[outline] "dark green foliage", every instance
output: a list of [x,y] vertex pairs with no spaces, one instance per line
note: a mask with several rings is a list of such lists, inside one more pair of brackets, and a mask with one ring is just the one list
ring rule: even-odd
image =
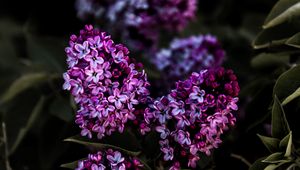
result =
[[[253,59],[252,62],[253,66],[261,68],[261,67],[266,66],[267,67],[271,65],[278,68],[282,67],[283,68],[274,85],[273,92],[272,120],[271,124],[272,137],[269,137],[258,135],[271,154],[263,159],[260,159],[255,162],[250,169],[263,169],[267,170],[280,169],[299,169],[299,149],[296,141],[299,139],[299,125],[296,120],[297,118],[299,102],[298,101],[300,82],[299,76],[300,74],[300,68],[298,64],[299,60],[299,51],[298,49],[300,44],[299,37],[300,30],[299,26],[300,12],[299,14],[300,0],[279,0],[273,8],[265,21],[262,32],[258,35],[253,44],[254,48],[259,49],[264,49],[264,51],[268,51],[267,55],[262,53]],[[268,63],[262,65],[260,63]]]

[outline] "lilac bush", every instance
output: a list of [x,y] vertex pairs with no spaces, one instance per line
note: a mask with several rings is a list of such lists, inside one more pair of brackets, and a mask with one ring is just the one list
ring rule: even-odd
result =
[[237,79],[232,70],[226,70],[223,68],[215,68],[217,69],[203,70],[198,73],[194,72],[187,80],[177,82],[175,89],[171,91],[168,95],[154,101],[154,102],[145,112],[145,119],[149,126],[153,127],[160,135],[160,149],[163,154],[164,161],[170,161],[174,163],[171,169],[180,169],[180,162],[187,162],[186,166],[194,168],[196,167],[196,162],[200,159],[199,155],[200,151],[210,156],[212,148],[217,148],[220,144],[222,142],[220,137],[229,126],[234,126],[236,119],[234,114],[238,109],[237,103],[238,99],[239,87]]
[[139,170],[143,168],[143,164],[136,158],[135,157],[123,156],[119,151],[115,151],[112,149],[107,149],[103,151],[98,151],[97,153],[91,154],[88,155],[88,158],[79,161],[76,170],[104,170],[104,169],[121,170],[130,169],[135,170]]
[[[87,24],[79,35],[74,35],[70,37],[69,45],[66,49],[68,69],[63,75],[65,82],[63,88],[71,92],[79,108],[76,115],[75,122],[81,129],[81,135],[90,138],[96,135],[100,139],[117,131],[121,133],[125,130],[125,125],[129,125],[144,135],[153,130],[160,134],[159,144],[165,166],[171,166],[170,170],[180,169],[181,166],[185,167],[196,168],[196,163],[200,158],[199,153],[210,155],[212,149],[217,148],[222,141],[220,137],[229,127],[234,125],[236,120],[235,113],[238,109],[237,104],[238,100],[239,86],[233,71],[218,67],[221,63],[224,53],[215,38],[211,36],[200,36],[172,42],[171,48],[178,57],[185,55],[199,62],[195,67],[202,71],[190,73],[189,69],[182,73],[170,72],[179,78],[190,74],[189,79],[176,81],[176,88],[171,90],[169,94],[154,101],[148,89],[151,85],[147,80],[147,76],[143,68],[142,64],[129,57],[129,51],[123,44],[115,44],[109,35]],[[104,169],[108,167],[112,169],[139,169],[140,165],[137,160],[132,163],[126,162],[124,157],[117,151],[108,150],[89,155],[89,159],[79,162],[78,169]],[[182,61],[172,63],[175,70]]]
[[63,75],[65,81],[63,88],[70,91],[79,107],[76,116],[76,122],[82,130],[81,135],[91,138],[95,133],[99,139],[106,135],[110,135],[115,131],[123,132],[125,125],[128,120],[136,120],[137,116],[132,113],[139,113],[134,111],[141,105],[146,104],[149,93],[148,88],[149,84],[147,80],[147,76],[143,69],[141,64],[136,62],[128,56],[129,52],[127,48],[121,44],[115,44],[109,35],[96,29],[89,25],[79,32],[81,33],[77,36],[73,34],[70,38],[69,46],[65,49],[67,56],[68,70]]
[[157,68],[160,71],[164,74],[162,77],[169,85],[176,81],[188,76],[195,71],[197,72],[203,69],[211,68],[215,68],[220,66],[224,60],[225,52],[222,48],[216,37],[208,34],[209,35],[204,35],[192,36],[187,38],[179,39],[174,39],[170,44],[169,48],[165,48],[156,53],[151,60],[152,62]]
[[124,39],[135,49],[144,49],[148,48],[152,49],[156,48],[159,37],[159,33],[161,29],[173,32],[182,30],[195,16],[197,5],[197,1],[195,0],[122,0],[103,1],[91,0],[77,0],[77,13],[80,18],[84,19],[88,16],[91,16],[96,19],[105,18],[107,22],[114,26],[121,33]]
[[[208,169],[300,169],[300,136],[298,119],[300,111],[300,37],[299,16],[293,9],[299,8],[300,1],[279,0],[275,1],[251,0],[244,1],[174,0],[89,0],[29,2],[15,3],[9,0],[1,4],[0,31],[0,73],[1,77],[0,110],[1,125],[0,130],[0,170],[37,169],[45,170],[66,168],[75,169],[143,169],[147,170]],[[93,27],[89,25],[66,39],[65,34],[80,27],[85,23],[91,23]],[[223,68],[234,69],[239,77],[238,82],[234,72]],[[239,86],[245,87],[240,93]],[[267,9],[272,9],[268,15]],[[63,142],[74,143],[69,145]]]

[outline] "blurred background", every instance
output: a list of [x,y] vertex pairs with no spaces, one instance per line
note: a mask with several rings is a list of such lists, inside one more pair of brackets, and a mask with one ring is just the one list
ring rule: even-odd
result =
[[[76,107],[69,93],[62,90],[63,79],[62,74],[67,69],[64,49],[68,44],[69,36],[74,33],[78,33],[83,26],[88,23],[78,19],[75,7],[75,1],[71,0],[34,1],[30,0],[24,1],[11,0],[1,2],[0,11],[0,117],[2,124],[1,128],[0,155],[0,170],[5,169],[5,163],[9,162],[13,170],[50,169],[58,169],[61,164],[82,158],[88,153],[84,147],[63,142],[65,138],[77,134],[81,131],[74,123],[74,118]],[[258,138],[257,133],[267,134],[270,129],[269,107],[272,100],[272,89],[276,76],[283,71],[268,69],[268,71],[251,66],[251,58],[259,51],[254,51],[251,45],[253,40],[260,31],[265,18],[276,1],[272,0],[198,0],[197,18],[188,25],[186,29],[176,36],[183,37],[195,34],[210,33],[217,36],[227,54],[224,67],[233,69],[237,75],[241,87],[240,100],[240,110],[238,116],[237,126],[224,135],[224,142],[218,150],[217,148],[211,157],[206,157],[201,160],[204,169],[249,169],[247,163],[251,163],[268,152]],[[149,73],[150,83],[152,80],[151,73]],[[136,55],[132,52],[131,57]],[[121,41],[116,37],[116,41]]]

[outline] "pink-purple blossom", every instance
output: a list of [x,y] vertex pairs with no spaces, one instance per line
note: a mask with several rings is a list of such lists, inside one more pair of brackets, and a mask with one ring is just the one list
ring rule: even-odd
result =
[[[208,35],[191,36],[191,37],[179,39],[174,39],[170,44],[168,48],[164,48],[157,52],[151,60],[158,70],[162,72],[163,75],[161,76],[165,83],[163,85],[169,88],[177,81],[183,78],[189,76],[193,72],[198,72],[203,69],[215,68],[220,66],[224,59],[225,53],[221,46],[216,37],[208,34]],[[200,95],[196,100],[201,100]],[[194,89],[194,93],[192,95],[197,92],[196,91],[198,89]]]
[[170,169],[180,169],[180,165],[185,167],[196,168],[196,162],[200,159],[199,154],[200,152],[210,155],[212,150],[221,144],[221,136],[229,127],[234,125],[236,120],[235,114],[238,109],[237,103],[238,99],[239,87],[237,79],[232,70],[227,70],[221,67],[192,73],[190,77],[186,80],[177,82],[175,87],[169,94],[154,101],[146,111],[144,115],[149,127],[153,127],[160,135],[160,149],[163,154],[164,160],[173,164]]
[[[63,74],[65,82],[63,88],[70,91],[74,98],[79,108],[76,115],[75,121],[82,130],[80,135],[92,138],[95,134],[99,139],[116,131],[123,132],[125,125],[128,120],[134,121],[139,117],[143,117],[142,113],[138,115],[134,115],[133,111],[145,108],[140,105],[146,105],[149,92],[148,88],[149,86],[146,73],[142,69],[140,64],[136,63],[133,59],[129,57],[129,52],[127,48],[121,44],[115,44],[109,35],[96,29],[87,24],[84,29],[80,31],[80,35],[71,35],[69,45],[66,49],[68,68],[67,72]],[[144,122],[144,120],[140,120],[137,125]]]
[[182,30],[195,16],[197,5],[197,0],[121,0],[104,0],[100,1],[94,0],[77,0],[76,3],[77,14],[79,18],[84,19],[92,18],[96,20],[103,20],[109,25],[114,27],[128,43],[130,45],[136,49],[148,49],[146,48],[154,49],[157,45],[161,30],[165,30],[169,32],[174,32]]
[[143,169],[143,165],[137,158],[129,156],[125,156],[121,154],[121,152],[113,150],[114,149],[107,149],[102,151],[98,151],[98,152],[93,154],[89,154],[87,158],[79,161],[76,170],[103,170],[107,169],[118,170],[132,169],[133,170],[139,170]]

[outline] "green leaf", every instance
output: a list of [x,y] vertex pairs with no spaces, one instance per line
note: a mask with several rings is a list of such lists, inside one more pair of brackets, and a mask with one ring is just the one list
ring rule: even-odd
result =
[[98,141],[91,141],[87,139],[80,136],[74,136],[69,138],[68,138],[63,141],[78,143],[79,144],[80,144],[91,147],[98,149],[105,149],[110,148],[119,150],[127,154],[127,155],[136,156],[140,154],[142,152],[138,151],[130,151],[125,149],[118,146],[110,145],[112,144],[101,143]]
[[13,35],[17,35],[23,33],[23,26],[19,24],[11,18],[1,18],[0,25],[0,33],[1,37],[3,36],[7,37],[11,37]]
[[292,152],[292,130],[288,135],[281,140],[279,145],[281,149],[282,148],[285,148],[285,155],[283,156],[288,157],[290,157]]
[[271,164],[267,166],[264,170],[274,170],[280,166],[280,164]]
[[273,27],[280,24],[293,19],[299,16],[300,16],[300,1],[298,0],[281,0],[277,2],[277,3],[273,8],[268,16],[265,21],[263,28],[268,28]]
[[285,43],[289,38],[293,36],[297,33],[299,32],[299,27],[300,29],[299,23],[286,23],[288,24],[283,24],[276,27],[274,27],[267,29],[262,30],[257,36],[254,40],[252,44],[255,49],[270,48],[270,47],[279,46],[285,45]]
[[213,162],[213,157],[212,155],[208,156],[206,154],[202,153],[201,154],[200,152],[199,157],[202,159],[198,160],[197,164],[200,169],[208,169],[209,165],[211,165]]
[[49,113],[57,117],[66,122],[70,122],[73,118],[74,114],[73,115],[73,110],[70,105],[69,101],[62,98],[63,97],[59,97],[55,99],[53,99],[55,100],[51,103],[49,109],[50,107]]
[[291,165],[286,168],[286,170],[292,170],[299,169],[300,167],[300,165],[296,163],[292,163]]
[[300,96],[300,86],[299,88],[285,99],[284,100],[282,103],[283,106],[287,104],[291,101]]
[[298,32],[298,33],[289,38],[285,43],[285,44],[296,48],[300,48],[300,32]]
[[81,161],[79,160],[75,161],[72,162],[68,163],[67,163],[60,165],[60,167],[69,169],[73,169],[77,168],[78,164],[78,161]]
[[41,70],[47,70],[52,72],[61,73],[63,72],[65,64],[65,57],[64,50],[63,50],[65,46],[63,42],[65,41],[55,37],[40,37],[32,35],[28,33],[26,34],[27,46],[28,54],[29,56],[35,64],[39,66],[38,68]]
[[20,70],[21,66],[19,59],[17,56],[17,50],[12,41],[12,39],[3,37],[0,36],[0,66],[5,69]]
[[25,127],[22,127],[19,132],[16,139],[13,144],[10,150],[9,149],[9,154],[10,154],[14,153],[17,148],[22,141],[25,136],[27,133],[31,128],[35,121],[37,121],[37,119],[40,113],[41,113],[46,100],[46,98],[42,96],[34,108],[31,114]]
[[291,162],[286,160],[285,160],[281,160],[283,161],[278,164],[271,164],[267,166],[264,170],[274,170],[280,167],[285,164]]
[[289,53],[262,53],[254,57],[251,61],[251,65],[253,68],[260,69],[268,67],[275,67],[283,65],[287,65],[289,62]]
[[283,153],[281,152],[277,152],[272,154],[262,161],[262,162],[269,163],[277,163],[281,162],[281,161],[283,158]]
[[286,150],[284,157],[285,156],[286,157],[290,157],[292,153],[292,135],[291,133],[289,140]]
[[286,148],[288,144],[291,133],[290,133],[287,135],[282,139],[281,140],[279,144],[280,149],[286,149]]
[[150,166],[143,160],[141,159],[138,160],[144,165],[143,169],[148,170],[152,170]]
[[300,87],[300,65],[298,65],[281,74],[277,80],[273,90],[273,95],[276,95],[281,102],[293,93]]
[[1,101],[1,103],[4,103],[10,100],[16,96],[20,93],[28,89],[29,88],[37,85],[47,81],[49,77],[50,76],[44,73],[30,73],[22,76],[13,82],[13,83],[9,88],[3,95]]
[[280,141],[279,139],[270,137],[263,136],[258,134],[258,136],[261,140],[263,143],[271,153],[273,153],[277,151],[278,151],[278,149]]
[[276,95],[275,94],[274,101],[274,102],[272,110],[272,136],[276,138],[280,138],[280,139],[284,137],[288,134],[289,134],[290,130],[285,114],[280,102]]
[[262,157],[264,158],[261,158],[257,160],[253,163],[249,169],[250,170],[261,170],[268,166],[268,164],[261,161],[263,160],[267,157]]

